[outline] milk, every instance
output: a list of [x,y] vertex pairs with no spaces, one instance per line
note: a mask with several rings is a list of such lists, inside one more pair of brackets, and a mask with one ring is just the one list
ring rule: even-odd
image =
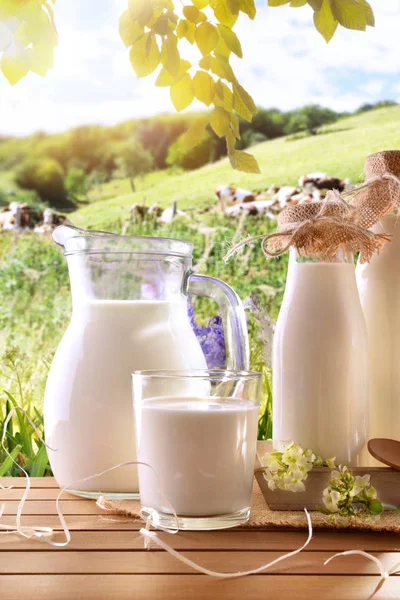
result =
[[206,361],[188,320],[186,301],[112,301],[92,300],[80,305],[76,311],[56,353],[48,378],[45,397],[45,427],[47,443],[58,451],[49,451],[50,462],[59,486],[67,485],[76,490],[91,493],[106,493],[109,497],[138,492],[137,467],[124,467],[89,482],[69,485],[77,480],[99,472],[122,462],[136,460],[131,381],[131,373],[135,370],[158,369],[206,369]]
[[338,464],[357,465],[359,453],[366,440],[367,420],[367,333],[357,290],[353,265],[344,263],[298,262],[290,260],[286,291],[277,323],[273,351],[273,433],[275,442],[291,440],[311,449],[323,458],[336,457]]
[[137,408],[138,422],[138,459],[151,465],[157,475],[143,465],[139,467],[140,494],[142,506],[165,513],[171,513],[171,508],[159,492],[160,489],[179,516],[204,517],[229,514],[249,508],[252,488],[258,423],[258,405],[236,399],[213,397],[192,397],[164,397],[146,400],[142,407]]
[[370,363],[370,405],[369,438],[380,437],[399,439],[400,433],[400,246],[400,223],[397,216],[389,215],[382,218],[380,224],[375,225],[372,230],[377,233],[387,232],[393,235],[391,243],[386,244],[379,255],[373,255],[369,264],[358,265],[356,270],[358,287],[368,330]]

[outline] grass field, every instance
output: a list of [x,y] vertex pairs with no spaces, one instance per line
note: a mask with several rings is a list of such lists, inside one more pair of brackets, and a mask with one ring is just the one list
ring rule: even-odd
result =
[[130,206],[135,203],[157,204],[168,207],[175,199],[181,209],[205,208],[214,202],[213,190],[219,185],[235,184],[252,189],[265,189],[272,183],[280,185],[295,185],[300,175],[320,169],[338,177],[350,177],[355,184],[361,181],[365,157],[369,154],[384,149],[395,149],[400,147],[400,106],[372,111],[343,119],[332,125],[325,127],[319,135],[296,140],[281,138],[254,146],[251,150],[258,159],[261,170],[261,175],[250,175],[233,171],[226,159],[194,171],[177,174],[160,172],[151,174],[138,181],[138,191],[131,194],[128,180],[114,181],[97,190],[97,198],[102,199],[101,203],[91,204],[82,208],[73,215],[73,222],[82,227],[118,229]]

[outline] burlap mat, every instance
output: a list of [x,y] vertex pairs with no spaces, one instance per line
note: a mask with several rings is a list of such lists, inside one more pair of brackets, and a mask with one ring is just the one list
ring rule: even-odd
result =
[[[400,532],[400,513],[392,511],[386,511],[380,515],[372,516],[362,516],[355,518],[336,517],[332,521],[329,516],[313,510],[310,514],[314,529],[347,529],[383,532]],[[308,529],[305,513],[301,511],[274,511],[270,510],[263,496],[256,480],[254,480],[251,509],[251,517],[245,527],[255,529],[276,528]],[[140,501],[109,501],[102,498],[98,500],[98,505],[110,514],[130,516],[140,522],[144,522],[140,514]]]

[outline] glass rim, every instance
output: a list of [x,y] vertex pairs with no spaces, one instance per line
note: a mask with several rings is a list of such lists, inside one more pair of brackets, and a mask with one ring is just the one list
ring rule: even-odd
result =
[[222,369],[221,370],[205,369],[171,370],[160,370],[155,369],[151,370],[141,370],[133,371],[131,375],[133,379],[139,377],[142,379],[206,379],[218,381],[225,380],[236,380],[240,379],[251,380],[259,380],[262,378],[262,374],[254,371]]
[[[84,254],[123,254],[157,256],[170,256],[186,258],[190,258],[193,253],[194,244],[191,242],[174,238],[150,236],[130,236],[93,230],[93,231],[81,233],[80,231],[72,235],[70,235],[63,245],[65,256]],[[87,245],[86,247],[75,247],[80,240],[84,240]],[[109,246],[114,240],[117,244],[115,248]],[[130,246],[137,242],[137,248]]]

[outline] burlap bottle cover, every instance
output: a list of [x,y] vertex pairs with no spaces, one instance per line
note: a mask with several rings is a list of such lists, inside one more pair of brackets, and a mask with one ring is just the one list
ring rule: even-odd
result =
[[344,201],[337,191],[329,191],[323,201],[287,206],[280,214],[278,218],[278,229],[276,233],[265,235],[253,236],[245,239],[229,251],[225,258],[227,260],[235,252],[245,245],[258,240],[262,241],[262,250],[269,257],[275,257],[283,254],[291,247],[295,247],[301,256],[315,257],[325,260],[334,260],[340,249],[352,252],[360,252],[360,261],[365,263],[369,261],[374,252],[381,250],[385,242],[390,240],[390,236],[383,234],[376,234],[368,230],[363,224],[360,209]]
[[400,209],[400,151],[394,150],[389,151],[384,151],[368,156],[365,162],[365,168],[366,180],[365,184],[344,195],[349,200],[352,205],[358,209],[360,216],[360,224],[364,227],[369,228],[378,222],[380,218],[389,213],[396,212]]

